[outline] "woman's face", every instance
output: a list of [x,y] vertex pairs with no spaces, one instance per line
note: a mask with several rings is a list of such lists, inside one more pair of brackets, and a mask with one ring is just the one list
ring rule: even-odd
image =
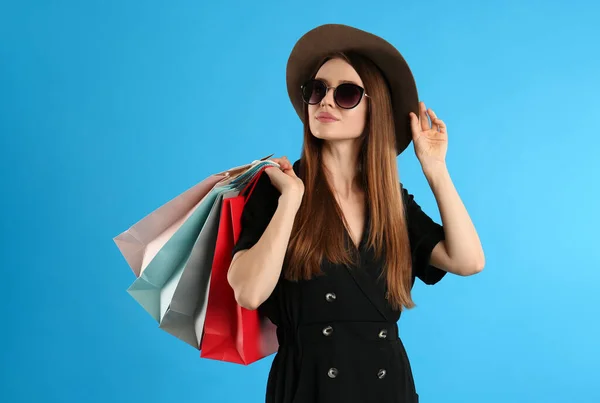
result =
[[[342,109],[334,102],[334,88],[330,88],[327,92],[325,97],[319,104],[313,105],[308,105],[308,113],[309,127],[312,134],[317,138],[329,141],[352,140],[360,137],[363,132],[365,125],[367,113],[367,102],[364,96],[358,105],[352,109]],[[358,74],[353,67],[344,60],[340,59],[330,59],[317,72],[315,79],[324,81],[328,87],[336,87],[340,84],[347,82],[356,84],[364,88],[363,82]]]

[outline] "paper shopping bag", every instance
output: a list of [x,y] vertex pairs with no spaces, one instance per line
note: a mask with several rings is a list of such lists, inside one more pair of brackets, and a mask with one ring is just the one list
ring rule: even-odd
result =
[[224,199],[221,211],[221,215],[214,256],[208,296],[208,302],[205,316],[203,337],[201,341],[201,357],[247,365],[263,358],[277,351],[278,346],[275,327],[268,318],[263,317],[255,310],[248,310],[238,305],[235,299],[234,293],[227,280],[227,274],[232,257],[231,253],[241,231],[241,218],[244,206],[264,168],[261,168],[254,176],[252,180],[242,192],[236,197]]
[[159,323],[161,318],[161,306],[161,290],[173,276],[177,274],[179,268],[183,268],[187,262],[198,237],[219,194],[214,187],[201,201],[197,207],[179,228],[167,241],[148,265],[126,291]]

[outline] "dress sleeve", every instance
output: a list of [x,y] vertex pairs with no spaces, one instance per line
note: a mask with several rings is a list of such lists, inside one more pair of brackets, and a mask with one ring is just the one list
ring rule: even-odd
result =
[[267,174],[263,172],[259,178],[252,193],[246,202],[242,213],[241,222],[241,230],[240,235],[232,251],[232,257],[240,250],[248,249],[255,245],[261,237],[273,216],[278,206],[279,191],[273,186]]
[[413,195],[408,193],[408,191],[402,187],[402,194],[405,207],[411,253],[412,257],[413,278],[418,278],[426,284],[432,285],[438,282],[444,277],[447,272],[430,264],[431,253],[433,249],[441,240],[445,239],[444,230],[442,226],[432,220],[421,208],[416,202]]

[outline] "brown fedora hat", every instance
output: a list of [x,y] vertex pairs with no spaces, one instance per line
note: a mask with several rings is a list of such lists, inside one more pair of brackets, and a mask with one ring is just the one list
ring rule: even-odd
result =
[[391,95],[396,135],[396,142],[397,156],[406,149],[412,140],[409,115],[410,111],[418,114],[418,93],[413,75],[408,65],[403,57],[395,47],[380,37],[365,31],[345,25],[337,24],[327,24],[316,27],[302,36],[295,45],[288,59],[286,73],[288,95],[300,119],[304,122],[304,104],[302,98],[301,86],[315,73],[318,63],[329,54],[336,52],[353,51],[366,57],[378,66],[388,83]]

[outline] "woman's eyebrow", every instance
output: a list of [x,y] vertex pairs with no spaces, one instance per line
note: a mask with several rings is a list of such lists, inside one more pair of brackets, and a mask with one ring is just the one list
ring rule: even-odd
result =
[[[322,81],[329,86],[332,84],[327,80],[328,79],[317,77],[315,77],[316,80],[320,80]],[[339,84],[349,83],[352,84],[356,84],[357,86],[357,83],[351,80],[341,80],[340,79]]]

